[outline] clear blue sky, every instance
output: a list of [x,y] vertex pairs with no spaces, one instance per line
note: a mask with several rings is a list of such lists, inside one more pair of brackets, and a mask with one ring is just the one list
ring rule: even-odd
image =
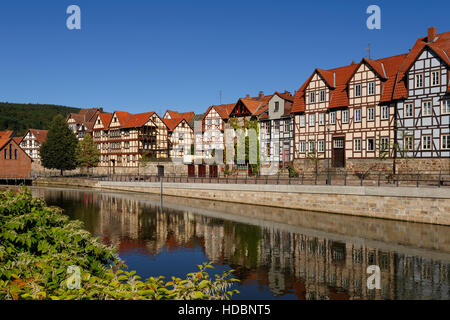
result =
[[[425,36],[428,26],[436,26],[438,32],[450,31],[450,1],[417,1],[413,0],[377,1],[269,1],[163,0],[157,1],[145,0],[1,0],[0,8],[0,101],[59,104],[77,107],[92,107],[103,106],[106,111],[121,110],[135,113],[150,111],[161,113],[168,108],[183,111],[204,112],[209,105],[219,103],[219,90],[222,90],[222,103],[232,103],[245,94],[257,95],[260,90],[268,94],[276,90],[297,90],[315,68],[330,68],[348,64],[353,60],[358,61],[368,53],[364,49],[371,43],[372,59],[408,52],[418,36]],[[82,30],[68,30],[66,26],[66,9],[71,3],[81,7]],[[371,3],[381,7],[381,30],[366,29],[366,9]]]

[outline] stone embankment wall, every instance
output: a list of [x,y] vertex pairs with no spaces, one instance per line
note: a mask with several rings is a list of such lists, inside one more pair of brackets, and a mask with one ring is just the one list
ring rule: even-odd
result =
[[[176,183],[163,183],[163,194],[165,195],[212,200],[295,209],[378,218],[445,225],[450,225],[450,188],[382,187],[334,186],[262,185],[228,184]],[[152,193],[160,194],[160,184],[148,182],[119,182],[87,180],[77,179],[52,178],[35,180],[35,185],[46,185],[90,187],[113,190]]]

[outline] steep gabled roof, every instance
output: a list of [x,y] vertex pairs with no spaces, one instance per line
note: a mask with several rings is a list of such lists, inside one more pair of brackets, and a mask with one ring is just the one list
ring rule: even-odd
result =
[[234,102],[233,104],[229,104],[215,105],[210,106],[207,110],[203,115],[203,119],[205,118],[212,108],[214,108],[219,115],[223,120],[227,120],[229,117],[229,115],[233,109],[235,105]]
[[168,127],[169,131],[173,131],[179,123],[186,119],[182,118],[183,117],[175,117],[177,118],[166,119],[168,118],[163,118],[162,120],[166,125]]
[[121,128],[130,128],[141,127],[145,125],[150,119],[150,117],[155,113],[153,112],[148,112],[146,113],[134,114],[129,117],[123,125],[121,122]]
[[[127,112],[119,111],[114,111],[113,115],[114,114],[116,114],[117,117],[119,122],[120,126],[124,125],[126,122],[131,116],[131,114]],[[109,124],[108,122],[108,128],[111,124],[111,122],[113,117],[112,115],[110,122]]]
[[[422,37],[416,40],[416,42],[401,65],[398,73],[392,98],[394,100],[406,98],[408,94],[407,90],[406,83],[405,75],[412,65],[421,54],[424,50],[429,49],[437,55],[450,67],[450,62],[449,58],[450,54],[450,32],[444,32],[446,33],[437,34],[437,39],[431,39],[435,42],[430,42],[427,37]],[[448,90],[450,90],[450,83],[448,86]]]
[[256,116],[257,116],[262,113],[266,108],[267,110],[269,100],[270,100],[273,95],[267,95],[269,96],[257,97],[240,98],[236,104],[237,105],[240,100],[242,104],[247,108],[251,115]]
[[12,130],[3,130],[5,131],[0,131],[0,138],[9,137],[7,138],[12,138],[14,135],[14,131]]
[[108,128],[113,115],[110,113],[100,113],[98,117],[100,117],[101,123],[102,121],[103,127],[104,129]]
[[337,87],[336,86],[336,83],[334,73],[331,71],[329,71],[317,68],[316,71],[322,78],[328,86],[328,87],[333,88]]
[[13,139],[19,146],[21,142],[24,137],[14,137]]
[[48,132],[48,130],[47,130],[29,129],[27,133],[26,132],[25,137],[28,133],[29,132],[31,132],[38,142],[41,144],[46,141]]
[[168,110],[167,110],[164,115],[163,118],[167,115],[165,114],[169,114],[169,115],[171,119],[176,118],[182,118],[186,119],[187,122],[191,121],[191,120],[194,116],[195,115],[194,112],[188,112],[180,113],[176,111]]

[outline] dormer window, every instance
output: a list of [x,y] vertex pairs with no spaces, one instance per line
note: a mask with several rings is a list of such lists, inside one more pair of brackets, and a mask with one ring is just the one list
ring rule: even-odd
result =
[[356,84],[354,88],[355,90],[355,97],[360,97],[361,95],[361,84]]
[[374,95],[375,93],[375,82],[373,81],[371,82],[369,82],[368,85],[368,95]]
[[325,100],[325,92],[326,94],[325,89],[324,91],[323,89],[319,91],[319,102],[324,102]]
[[310,91],[309,100],[310,98],[309,102],[311,103],[315,103],[315,91],[312,91],[311,93]]

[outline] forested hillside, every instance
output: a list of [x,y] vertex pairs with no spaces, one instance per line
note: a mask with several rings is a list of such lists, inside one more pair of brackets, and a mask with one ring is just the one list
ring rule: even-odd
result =
[[55,115],[60,114],[64,116],[72,112],[78,113],[80,109],[76,108],[56,105],[34,104],[21,104],[4,102],[0,102],[0,131],[8,129],[10,130],[14,130],[17,136],[21,136],[25,134],[28,129],[48,129],[49,124]]

